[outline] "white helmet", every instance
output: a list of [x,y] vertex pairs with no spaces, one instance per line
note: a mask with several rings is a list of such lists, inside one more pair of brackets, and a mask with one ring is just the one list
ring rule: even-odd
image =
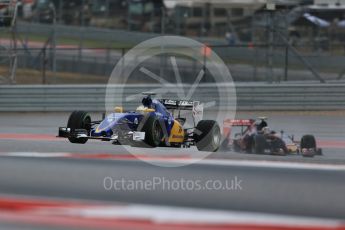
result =
[[271,130],[269,127],[264,127],[263,129],[263,133],[266,134],[270,134]]

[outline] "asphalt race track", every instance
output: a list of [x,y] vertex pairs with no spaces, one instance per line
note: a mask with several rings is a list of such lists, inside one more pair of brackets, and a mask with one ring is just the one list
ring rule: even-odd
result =
[[[58,126],[66,126],[69,114],[65,113],[0,113],[0,152],[4,153],[9,152],[62,152],[84,154],[97,154],[101,153],[112,154],[129,154],[127,150],[120,146],[114,146],[107,142],[90,141],[85,145],[74,145],[63,139],[55,138]],[[297,140],[304,134],[314,134],[319,142],[319,147],[323,147],[324,156],[319,156],[312,159],[304,159],[299,156],[289,156],[285,157],[269,156],[263,156],[233,153],[229,152],[212,154],[208,158],[216,158],[260,160],[264,160],[321,163],[345,164],[345,115],[343,112],[331,113],[324,113],[320,112],[311,114],[307,113],[268,113],[264,112],[258,113],[243,113],[238,113],[237,118],[255,118],[258,116],[268,116],[270,128],[277,131],[283,130],[288,134],[294,135]],[[154,153],[159,155],[178,154],[186,154],[196,156],[201,154],[195,149],[182,149],[170,151],[163,148],[150,150],[150,153]],[[101,119],[101,114],[91,114],[93,119]],[[146,152],[149,150],[143,149],[134,149],[137,153]]]
[[[345,186],[342,182],[345,175],[345,171],[308,169],[297,169],[232,166],[195,165],[179,168],[165,168],[149,165],[143,162],[133,161],[76,160],[64,159],[32,159],[2,158],[0,163],[1,183],[0,193],[11,194],[62,197],[125,202],[206,208],[275,213],[316,217],[343,218],[345,211],[345,203],[344,196]],[[129,191],[105,189],[104,182],[105,177],[110,177],[114,180],[151,180],[151,178],[160,177],[170,181],[182,179],[195,181],[200,180],[202,184],[208,180],[216,180],[225,181],[237,177],[241,180],[240,187],[227,190],[203,190],[199,191],[167,190],[160,189],[145,191]]]
[[[73,145],[62,139],[55,138],[58,126],[64,126],[69,115],[65,113],[1,113],[0,118],[0,194],[91,200],[198,208],[265,213],[311,217],[345,219],[345,181],[345,116],[341,113],[271,113],[269,126],[276,130],[284,129],[288,133],[293,133],[298,139],[304,134],[314,133],[324,151],[324,155],[313,158],[304,158],[300,156],[259,156],[227,152],[211,154],[207,160],[183,167],[160,167],[139,160],[129,154],[125,148],[105,142],[90,141],[85,145]],[[206,189],[202,185],[202,189],[165,189],[161,187],[150,190],[124,190],[106,189],[104,185],[105,178],[116,180],[137,181],[152,180],[157,177],[169,181],[179,180],[198,181],[203,185],[210,181],[240,181],[240,186],[232,189]],[[161,148],[153,150],[145,149],[134,150],[144,154],[151,150],[156,158],[151,161],[164,162],[170,166],[174,166],[178,161],[187,161],[200,154],[193,148],[170,151]],[[267,114],[239,113],[238,118],[254,117]]]

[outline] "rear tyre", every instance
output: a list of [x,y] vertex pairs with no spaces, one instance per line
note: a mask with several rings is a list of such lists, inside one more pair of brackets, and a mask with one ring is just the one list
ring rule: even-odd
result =
[[198,123],[198,124],[195,131],[194,138],[196,145],[196,146],[199,151],[211,152],[215,152],[219,149],[221,141],[221,135],[220,128],[217,122],[216,121],[208,120],[203,120]]
[[252,153],[255,154],[264,154],[265,150],[266,143],[266,139],[265,139],[264,135],[259,134],[255,136],[254,137],[254,141],[252,147]]
[[[276,138],[276,139],[272,141],[272,147],[273,151],[279,155],[285,155],[289,154],[289,151],[285,143],[282,139],[278,138]],[[280,151],[282,150],[283,152]]]
[[238,140],[236,141],[234,141],[233,146],[233,151],[238,152],[238,153],[241,152],[241,148],[239,143]]
[[12,20],[9,18],[5,18],[3,21],[3,26],[6,27],[10,27],[12,23]]
[[[82,129],[87,130],[88,134],[90,132],[91,128],[91,119],[90,115],[86,112],[82,111],[75,111],[70,115],[67,126],[71,131],[72,133],[77,129]],[[80,144],[85,144],[88,140],[88,138],[83,138],[69,137],[68,139],[71,143]]]
[[145,138],[144,142],[150,147],[158,147],[161,143],[164,136],[162,127],[158,118],[154,116],[150,116],[145,122],[142,129],[141,129],[144,133],[145,131]]

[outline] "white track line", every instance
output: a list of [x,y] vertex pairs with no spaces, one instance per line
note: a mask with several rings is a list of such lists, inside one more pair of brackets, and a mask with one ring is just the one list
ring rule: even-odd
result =
[[193,224],[242,224],[265,225],[273,225],[299,227],[307,226],[328,227],[336,227],[345,224],[338,220],[330,220],[326,219],[310,218],[291,216],[264,214],[245,212],[223,211],[188,208],[183,208],[164,206],[140,205],[130,204],[126,206],[104,206],[81,208],[82,207],[72,208],[65,208],[54,214],[67,214],[71,216],[89,218],[118,219],[141,220],[149,220],[155,223],[166,224],[186,224],[184,223]]
[[[249,167],[269,168],[278,169],[290,169],[313,170],[336,171],[345,171],[345,165],[333,165],[329,164],[309,163],[286,162],[270,161],[248,160],[242,160],[220,159],[222,160],[214,159],[202,159],[198,160],[197,158],[193,159],[168,159],[164,160],[160,159],[153,159],[148,160],[157,163],[171,164],[173,166],[176,164],[181,164],[186,165],[191,164],[200,165],[223,166]],[[74,158],[74,153],[49,153],[27,152],[10,152],[8,153],[0,153],[0,156],[5,156],[29,158]],[[129,160],[127,159],[117,159],[106,159],[109,160]],[[84,159],[87,159],[87,153]],[[82,154],[78,154],[79,157]]]
[[[195,160],[188,160],[190,159],[182,160],[178,159],[174,159],[169,161],[172,163],[176,163],[178,164],[183,163],[185,164],[189,162],[194,164],[203,165],[226,166],[254,167],[265,168],[289,169],[296,169],[315,170],[338,171],[345,171],[345,165],[333,165],[329,164],[309,163],[287,162],[270,161],[248,160],[240,160],[220,159],[222,160],[214,159],[205,159],[195,162]],[[160,161],[158,160],[151,160],[154,161]]]
[[51,153],[39,152],[3,152],[5,153],[0,153],[0,156],[20,157],[27,158],[53,158],[62,157],[60,158],[67,157],[71,157],[74,155],[70,153],[66,153],[60,152],[61,153],[55,152]]

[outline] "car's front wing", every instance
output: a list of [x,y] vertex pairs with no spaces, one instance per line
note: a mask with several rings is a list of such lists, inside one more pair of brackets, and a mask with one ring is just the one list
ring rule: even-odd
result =
[[146,133],[142,132],[129,131],[125,133],[121,133],[121,135],[112,135],[111,137],[103,136],[91,136],[87,130],[83,129],[78,129],[72,130],[69,128],[63,127],[59,127],[58,137],[61,138],[68,138],[72,137],[77,138],[84,138],[96,140],[107,141],[111,141],[115,142],[121,140],[142,141],[145,139],[145,134]]

